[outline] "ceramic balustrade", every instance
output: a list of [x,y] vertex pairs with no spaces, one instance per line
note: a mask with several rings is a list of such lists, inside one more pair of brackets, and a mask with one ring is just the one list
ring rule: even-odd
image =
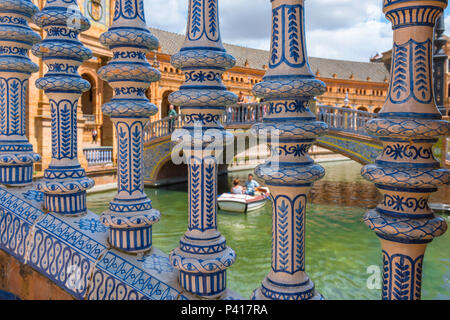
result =
[[28,23],[34,14],[39,10],[30,0],[1,0],[0,5],[0,22],[2,26],[0,32],[1,43],[0,50],[0,183],[6,185],[20,187],[31,184],[33,175],[34,163],[40,160],[40,156],[33,152],[32,146],[28,141],[26,135],[26,115],[27,103],[26,99],[30,75],[38,71],[38,66],[28,58],[28,53],[32,45],[40,41],[41,37],[29,27]]
[[433,144],[437,142],[439,136],[447,136],[450,132],[450,122],[441,120],[442,116],[436,106],[434,97],[432,71],[433,30],[436,21],[447,5],[447,0],[383,0],[383,10],[387,18],[392,24],[394,36],[390,82],[387,99],[377,119],[369,121],[367,125],[368,133],[379,137],[383,144],[382,154],[376,159],[375,164],[366,166],[362,170],[363,177],[374,183],[382,195],[382,200],[375,209],[369,211],[364,218],[365,222],[381,240],[383,268],[382,298],[389,300],[412,300],[421,298],[422,276],[425,251],[428,243],[445,232],[447,228],[446,220],[435,215],[428,205],[429,196],[441,186],[450,183],[450,171],[440,168],[440,162],[435,159],[432,149]]
[[324,176],[325,170],[311,159],[308,152],[317,137],[325,133],[328,126],[323,122],[317,121],[315,116],[308,108],[315,96],[324,94],[326,87],[323,82],[316,79],[309,66],[305,38],[304,0],[272,0],[272,33],[270,57],[267,71],[261,82],[254,86],[253,93],[264,100],[269,107],[262,123],[252,126],[252,133],[257,137],[271,132],[269,142],[272,152],[271,158],[264,164],[257,167],[255,173],[270,189],[273,209],[272,230],[272,265],[269,274],[263,281],[261,287],[254,291],[252,299],[296,300],[323,299],[305,270],[305,238],[307,195],[314,182]]
[[37,189],[44,192],[44,198],[45,208],[51,212],[69,215],[77,215],[86,213],[86,191],[94,186],[94,181],[86,176],[85,170],[81,166],[78,160],[78,119],[77,111],[78,101],[82,93],[90,89],[90,83],[79,76],[78,69],[81,64],[92,57],[92,52],[78,40],[79,33],[89,30],[90,23],[81,13],[77,4],[76,0],[47,0],[43,10],[35,14],[33,18],[34,23],[45,30],[46,38],[41,42],[33,46],[32,51],[34,55],[41,58],[47,66],[47,73],[41,78],[36,81],[36,87],[44,91],[49,99],[52,123],[52,158],[49,166],[44,173],[44,179],[39,180],[36,185]]
[[180,241],[180,245],[170,253],[172,265],[180,271],[180,284],[187,291],[203,297],[214,298],[225,295],[226,285],[226,270],[235,262],[235,252],[226,243],[225,237],[217,230],[217,160],[221,152],[211,152],[207,148],[216,146],[220,148],[233,141],[232,135],[226,132],[220,121],[227,106],[237,103],[237,95],[227,91],[222,81],[222,73],[235,65],[236,61],[232,56],[226,53],[221,41],[218,16],[218,0],[189,0],[188,24],[185,42],[179,52],[172,56],[171,62],[173,66],[182,70],[185,75],[185,81],[177,92],[172,93],[169,97],[170,104],[178,106],[185,117],[184,122],[185,142],[181,141],[185,161],[188,165],[189,187],[189,222],[187,231]]
[[146,59],[147,52],[158,48],[159,41],[149,30],[146,24],[143,1],[136,1],[116,0],[112,25],[107,32],[99,36],[102,44],[112,50],[113,58],[108,64],[99,70],[99,76],[110,84],[113,89],[114,95],[110,102],[103,105],[103,113],[111,118],[116,130],[118,150],[118,192],[109,205],[109,209],[102,214],[101,221],[105,226],[109,227],[109,241],[112,246],[120,250],[130,253],[138,253],[150,250],[152,245],[152,225],[160,220],[160,212],[152,207],[152,202],[144,192],[143,157],[144,129],[152,115],[157,113],[157,107],[150,103],[145,93],[150,84],[159,80],[161,76],[160,72],[151,66]]

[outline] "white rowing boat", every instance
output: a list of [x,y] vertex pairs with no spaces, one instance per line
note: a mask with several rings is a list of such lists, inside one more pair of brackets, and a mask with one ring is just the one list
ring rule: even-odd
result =
[[267,187],[267,192],[257,192],[254,197],[249,195],[243,194],[239,194],[225,193],[218,197],[218,205],[221,210],[226,211],[232,212],[245,213],[256,210],[263,207],[269,199],[269,193]]

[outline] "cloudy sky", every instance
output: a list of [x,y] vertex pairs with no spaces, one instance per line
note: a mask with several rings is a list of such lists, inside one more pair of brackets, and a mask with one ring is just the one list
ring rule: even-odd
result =
[[[358,61],[367,61],[378,52],[389,50],[392,46],[392,32],[390,24],[385,18],[381,11],[382,0],[306,0],[306,16],[308,52],[310,56]],[[223,42],[260,49],[269,50],[270,46],[271,18],[271,5],[269,0],[219,0],[221,30]],[[146,7],[146,15],[149,26],[181,34],[185,34],[187,9],[188,0],[144,0]],[[450,9],[446,9],[445,13],[446,26],[450,31]]]

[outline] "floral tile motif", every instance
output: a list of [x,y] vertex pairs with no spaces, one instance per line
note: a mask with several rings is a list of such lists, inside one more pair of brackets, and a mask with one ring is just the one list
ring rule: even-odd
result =
[[25,199],[38,202],[42,202],[43,200],[44,195],[43,192],[35,190],[28,190],[28,191],[22,194],[23,195]]
[[96,233],[100,233],[107,232],[108,228],[101,223],[98,219],[92,218],[85,218],[76,222],[79,226],[81,230],[89,231],[94,234]]

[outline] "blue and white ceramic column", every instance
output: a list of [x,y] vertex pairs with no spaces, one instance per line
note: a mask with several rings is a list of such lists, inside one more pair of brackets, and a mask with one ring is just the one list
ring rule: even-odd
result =
[[78,101],[82,93],[90,88],[89,82],[81,78],[78,72],[78,67],[86,60],[92,58],[92,52],[78,40],[79,33],[89,29],[91,23],[80,13],[76,0],[47,0],[45,7],[32,18],[35,24],[43,28],[47,34],[46,38],[40,43],[33,46],[32,51],[35,56],[42,58],[48,69],[46,75],[36,81],[37,88],[44,90],[49,99],[52,121],[52,158],[49,166],[44,173],[44,178],[37,183],[37,189],[44,192],[44,204],[46,209],[51,212],[67,215],[78,215],[86,212],[86,191],[94,186],[94,181],[86,176],[85,170],[81,166],[78,160],[77,139],[77,111]]
[[0,0],[0,36],[1,40],[0,49],[0,183],[11,186],[24,186],[32,183],[34,163],[40,160],[40,156],[33,152],[32,146],[28,141],[26,135],[26,104],[27,90],[31,73],[38,72],[38,66],[28,58],[28,53],[32,45],[40,41],[41,37],[28,26],[28,22],[39,9],[29,0]]
[[226,288],[226,269],[235,262],[235,252],[226,245],[226,241],[217,228],[217,160],[220,152],[207,152],[208,142],[216,139],[219,148],[231,142],[233,137],[225,131],[220,122],[220,115],[224,113],[226,106],[236,103],[237,95],[227,91],[222,81],[222,74],[235,65],[235,59],[225,51],[220,37],[217,0],[190,0],[187,33],[185,42],[180,51],[172,57],[172,64],[184,72],[185,80],[179,91],[172,93],[169,98],[171,103],[180,107],[181,112],[187,116],[184,128],[191,140],[182,146],[189,173],[189,223],[188,230],[180,241],[180,246],[172,251],[170,258],[174,267],[180,270],[180,283],[185,290],[200,296],[212,298],[222,295]]
[[149,117],[157,113],[157,107],[149,102],[145,93],[150,84],[160,79],[160,72],[152,67],[146,59],[146,52],[158,48],[158,40],[149,30],[146,24],[143,1],[116,0],[113,22],[109,30],[100,37],[101,43],[113,51],[113,59],[104,67],[99,70],[100,77],[111,85],[114,91],[114,97],[103,106],[103,113],[111,117],[116,129],[118,152],[118,193],[110,203],[108,210],[102,214],[101,219],[102,223],[110,228],[109,241],[112,246],[120,250],[131,253],[143,252],[149,250],[152,244],[152,225],[160,220],[160,212],[152,208],[152,201],[144,194],[143,151],[143,142],[144,126],[149,122]]
[[268,114],[264,117],[263,122],[252,126],[252,134],[260,136],[268,133],[268,140],[273,154],[266,163],[257,167],[254,173],[265,182],[270,189],[273,205],[272,269],[263,281],[261,287],[254,292],[252,299],[296,300],[317,299],[323,298],[316,292],[314,284],[305,272],[305,222],[307,195],[314,182],[324,176],[325,172],[321,166],[314,163],[307,153],[317,137],[328,129],[325,123],[316,121],[315,115],[309,110],[308,106],[315,96],[324,94],[326,87],[323,82],[316,79],[309,66],[305,40],[304,0],[272,0],[272,35],[269,67],[262,81],[254,86],[253,92],[256,96],[264,99],[269,105]]
[[375,184],[383,198],[376,208],[365,215],[365,223],[381,238],[383,265],[383,277],[382,298],[392,300],[406,300],[421,299],[421,289],[422,267],[426,246],[434,238],[443,234],[447,228],[446,220],[434,215],[428,204],[428,198],[439,186],[450,183],[450,170],[440,169],[440,163],[433,156],[432,147],[440,136],[450,134],[450,123],[442,120],[441,115],[435,104],[432,74],[433,29],[437,19],[447,5],[447,0],[422,1],[416,0],[384,0],[384,12],[393,25],[394,35],[390,85],[387,99],[377,119],[371,120],[367,126],[367,132],[379,137],[384,147],[382,154],[378,157],[375,164],[366,166],[362,170],[362,176]]

